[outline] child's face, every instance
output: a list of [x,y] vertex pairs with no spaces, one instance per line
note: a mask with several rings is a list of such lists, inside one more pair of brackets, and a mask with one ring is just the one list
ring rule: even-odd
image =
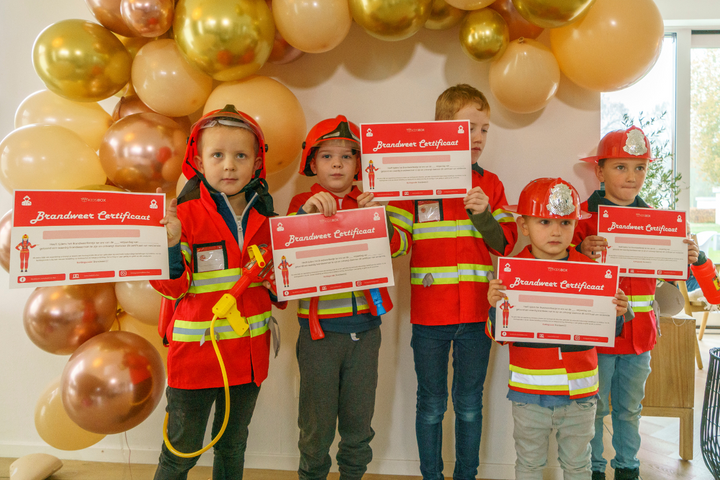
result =
[[596,164],[596,175],[600,182],[605,182],[605,198],[618,205],[627,205],[631,204],[639,193],[643,185],[647,173],[648,159],[626,158],[619,158],[617,159],[606,159],[602,167]]
[[529,237],[532,245],[532,252],[535,257],[541,259],[550,259],[554,260],[561,259],[567,256],[567,249],[572,241],[576,220],[562,219],[551,219],[536,217],[522,216],[517,219],[517,223],[523,234]]
[[214,189],[227,195],[237,194],[253,177],[255,171],[261,167],[262,163],[261,157],[257,155],[255,150],[256,138],[252,132],[243,128],[233,127],[216,126],[202,131],[200,142],[200,156],[195,157],[195,161],[200,171]]
[[459,110],[454,116],[454,120],[468,120],[470,123],[471,147],[471,158],[473,164],[477,163],[485,147],[487,139],[487,135],[489,127],[489,116],[487,112],[479,110],[478,105],[474,103],[470,103]]
[[357,173],[359,168],[357,154],[353,154],[352,148],[345,143],[331,140],[321,143],[315,156],[312,160],[310,165],[312,172],[316,174],[318,182],[321,186],[337,196],[342,197],[348,193],[352,188],[354,177]]

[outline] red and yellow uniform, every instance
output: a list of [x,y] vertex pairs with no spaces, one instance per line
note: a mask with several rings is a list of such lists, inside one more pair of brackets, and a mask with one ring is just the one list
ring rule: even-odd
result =
[[22,240],[15,248],[20,251],[20,261],[21,271],[27,272],[29,260],[30,252],[29,248],[34,248],[38,245],[31,244],[27,235],[23,235]]

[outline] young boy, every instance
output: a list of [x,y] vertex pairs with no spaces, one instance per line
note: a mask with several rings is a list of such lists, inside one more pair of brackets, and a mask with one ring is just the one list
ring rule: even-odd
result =
[[485,147],[489,125],[490,107],[484,95],[473,87],[463,84],[449,88],[438,97],[436,104],[435,120],[470,120],[472,188],[464,199],[391,202],[387,210],[399,234],[401,248],[394,257],[413,251],[411,261],[411,299],[412,345],[418,385],[416,412],[416,431],[422,476],[426,480],[443,479],[442,440],[442,422],[447,406],[448,355],[452,344],[454,373],[452,395],[456,415],[455,428],[456,461],[453,479],[458,480],[476,479],[482,426],[482,397],[491,344],[485,332],[484,320],[487,312],[487,276],[493,269],[490,254],[501,255],[511,253],[517,238],[517,228],[511,215],[499,207],[507,203],[502,182],[493,174],[481,168],[477,162]]
[[[335,436],[336,423],[341,438],[337,459],[341,480],[354,480],[362,478],[372,457],[370,442],[375,435],[370,423],[373,417],[378,374],[381,315],[393,307],[385,288],[328,295],[299,300],[298,315],[301,327],[296,349],[300,372],[299,417],[300,436],[298,444],[301,456],[298,473],[300,480],[326,479],[331,466],[329,451]],[[299,174],[317,177],[318,182],[307,192],[294,196],[287,215],[319,213],[329,217],[341,210],[378,206],[370,192],[363,193],[352,184],[360,173],[359,128],[341,115],[320,122],[311,129],[304,144]],[[392,251],[399,249],[399,239],[388,220]],[[311,333],[318,321],[325,338],[317,338]]]
[[[600,381],[600,391],[595,426],[595,435],[592,441],[592,480],[604,480],[607,461],[603,458],[603,420],[610,410],[609,395],[612,400],[613,445],[617,454],[610,464],[615,470],[615,480],[633,480],[639,478],[639,461],[636,456],[640,446],[639,422],[645,383],[650,371],[650,352],[656,343],[656,319],[652,308],[656,282],[655,278],[639,278],[621,277],[620,287],[629,297],[629,308],[622,332],[612,348],[598,347],[598,358]],[[638,195],[643,185],[652,153],[650,143],[641,129],[633,126],[626,130],[613,131],[604,136],[598,146],[598,155],[582,159],[595,164],[595,175],[605,188],[594,192],[582,207],[593,216],[578,223],[573,240],[577,250],[594,259],[601,257],[607,248],[607,243],[603,237],[597,236],[597,214],[599,205],[614,205],[650,208]],[[688,245],[688,264],[698,260],[698,247],[690,240],[685,240]]]
[[[588,346],[511,342],[510,347],[510,376],[508,397],[512,402],[515,445],[517,457],[515,471],[517,480],[541,480],[547,459],[549,438],[554,428],[557,432],[558,453],[565,480],[584,480],[590,478],[590,441],[593,436],[593,427],[598,386],[596,347]],[[570,184],[561,179],[541,178],[531,182],[522,191],[518,205],[505,207],[510,211],[520,214],[517,223],[524,235],[529,236],[530,244],[516,257],[585,262],[593,262],[589,258],[569,248],[576,222],[583,217],[577,192]],[[488,334],[495,338],[496,312],[495,305],[506,298],[501,280],[490,281],[488,297],[491,306],[487,326]],[[622,326],[622,317],[627,307],[627,297],[618,289],[614,302],[617,306],[616,334]]]
[[[224,383],[208,330],[213,316],[212,307],[238,280],[242,268],[250,259],[247,248],[251,245],[270,244],[268,217],[273,214],[272,199],[268,193],[265,179],[265,144],[262,132],[253,119],[229,105],[206,115],[195,124],[189,139],[182,171],[189,180],[177,201],[172,200],[161,223],[165,224],[170,248],[170,279],[151,283],[162,295],[178,302],[171,321],[160,328],[169,344],[167,397],[168,439],[174,448],[184,454],[201,449],[210,409],[216,404],[212,435],[217,435],[224,418]],[[218,346],[223,356],[230,388],[230,415],[227,429],[214,448],[213,480],[242,480],[248,428],[261,384],[268,373],[271,312],[271,296],[269,290],[257,283],[251,285],[237,300],[237,306],[250,327],[240,336],[225,319],[217,319],[215,326]],[[199,457],[183,458],[176,456],[163,444],[155,480],[184,479]]]

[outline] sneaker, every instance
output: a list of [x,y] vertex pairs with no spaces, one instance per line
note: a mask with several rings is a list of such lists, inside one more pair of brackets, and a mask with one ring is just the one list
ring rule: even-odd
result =
[[606,480],[605,472],[596,471],[592,471],[592,480]]
[[615,469],[615,473],[614,480],[639,480],[639,468],[631,469],[621,468]]

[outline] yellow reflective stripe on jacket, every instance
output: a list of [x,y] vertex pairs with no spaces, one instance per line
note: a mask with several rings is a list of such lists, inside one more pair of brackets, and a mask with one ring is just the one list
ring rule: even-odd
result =
[[472,237],[480,239],[484,238],[481,234],[472,223],[470,219],[464,220],[457,220],[457,237]]
[[[168,295],[165,295],[160,292],[156,290],[161,296],[167,299],[172,301],[176,301],[184,297],[187,292],[183,292],[182,294],[177,297],[173,297]],[[190,280],[190,274],[186,271],[185,270],[186,279],[189,283]]]
[[648,312],[652,311],[652,307],[654,300],[654,295],[628,295],[629,304],[633,311],[637,313]]
[[181,242],[181,252],[187,263],[189,264],[191,263],[192,255],[192,250],[189,244],[185,242]]
[[[360,292],[347,292],[329,295],[324,295],[319,298],[318,305],[318,315],[349,315],[353,314],[353,295],[355,298],[357,313],[366,313],[369,309],[364,293]],[[310,299],[302,299],[299,301],[298,314],[309,315]]]
[[501,209],[496,209],[492,214],[495,219],[498,223],[507,222],[514,222],[514,219],[513,214],[505,210]]
[[[179,342],[200,342],[204,336],[206,341],[210,341],[209,327],[212,321],[193,322],[182,320],[175,320],[173,327],[172,340]],[[254,337],[261,335],[268,331],[268,320],[272,313],[269,311],[258,315],[247,317],[249,328],[242,336],[245,337],[249,336]],[[231,327],[227,319],[216,319],[214,330],[219,340],[235,339],[240,338]]]
[[567,373],[565,369],[553,369],[539,370],[525,369],[512,365],[510,366],[511,374],[509,385],[530,390],[550,391],[554,392],[561,391],[568,391],[570,396],[575,396],[594,391],[598,389],[599,381],[598,371],[597,367],[591,371]]
[[387,205],[386,210],[391,222],[395,225],[406,230],[411,234],[413,233],[413,215],[405,210],[395,207],[391,205]]
[[221,291],[231,289],[241,277],[241,268],[234,268],[232,269],[198,273],[193,274],[193,280],[188,292],[196,294]]
[[411,284],[421,285],[423,280],[428,273],[432,274],[433,278],[433,284],[457,284],[461,281],[468,282],[475,282],[488,283],[488,273],[493,271],[493,267],[489,265],[471,264],[458,264],[457,266],[441,267],[411,267]]
[[568,374],[569,384],[569,392],[571,396],[575,396],[596,391],[599,387],[599,380],[598,367],[593,370],[586,372],[576,372]]
[[467,237],[482,238],[482,234],[477,230],[469,219],[465,220],[457,220],[420,223],[414,225],[412,237],[414,241],[433,239],[454,239],[458,237]]

